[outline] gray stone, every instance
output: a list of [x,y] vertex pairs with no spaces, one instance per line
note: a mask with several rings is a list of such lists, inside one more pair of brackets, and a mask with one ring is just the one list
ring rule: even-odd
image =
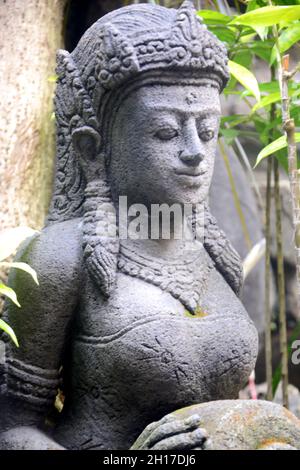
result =
[[[213,169],[220,113],[219,95],[228,80],[226,49],[199,21],[189,1],[185,1],[179,11],[148,5],[137,5],[118,10],[97,21],[85,34],[72,55],[63,50],[58,53],[58,81],[56,97],[57,137],[57,155],[56,184],[47,225],[43,231],[23,244],[16,258],[30,264],[37,272],[40,284],[36,287],[22,271],[10,273],[10,284],[17,288],[22,311],[8,303],[4,316],[16,332],[21,346],[17,349],[11,342],[6,342],[5,392],[1,399],[1,448],[24,449],[40,448],[97,449],[128,449],[149,423],[158,421],[165,415],[182,407],[212,401],[208,406],[215,407],[214,400],[235,399],[253,369],[257,353],[257,331],[238,297],[241,288],[242,272],[240,258],[210,212],[207,200]],[[118,208],[119,196],[127,196],[128,204],[139,203],[149,209],[152,204],[188,204],[198,208],[185,221],[190,228],[191,239],[136,239],[111,236],[113,208]],[[195,429],[194,418],[176,427],[179,437],[168,442],[171,449],[186,448],[186,433],[198,449],[210,438],[206,429]],[[53,413],[55,396],[62,387],[66,400],[54,429],[44,431],[46,414]],[[164,428],[158,430],[159,441],[165,437]],[[118,218],[119,230],[123,229],[122,220]]]
[[6,449],[15,450],[63,450],[65,449],[50,438],[43,432],[39,430],[32,427],[26,426],[19,426],[11,429],[1,434],[0,446],[0,450]]
[[[200,449],[205,450],[300,450],[300,420],[280,405],[266,401],[254,400],[222,400],[188,407],[177,411],[163,418],[160,422],[154,423],[148,426],[132,447],[132,449],[143,450],[169,450],[178,444],[178,448],[188,450]],[[192,430],[185,434],[183,440],[180,431],[188,428]]]

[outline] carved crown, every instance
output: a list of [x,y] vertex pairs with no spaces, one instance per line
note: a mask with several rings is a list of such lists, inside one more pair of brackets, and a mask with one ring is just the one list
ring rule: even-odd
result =
[[[226,84],[229,77],[227,65],[227,52],[225,47],[212,33],[208,31],[201,18],[197,15],[192,1],[185,0],[177,12],[173,26],[169,30],[163,29],[158,29],[139,34],[133,39],[128,39],[121,34],[116,27],[107,23],[100,34],[100,44],[97,53],[97,60],[95,70],[95,77],[104,89],[109,90],[114,88],[140,72],[164,68],[178,70],[178,69],[194,70],[200,74],[212,74],[222,90]],[[90,89],[96,84],[94,80]]]

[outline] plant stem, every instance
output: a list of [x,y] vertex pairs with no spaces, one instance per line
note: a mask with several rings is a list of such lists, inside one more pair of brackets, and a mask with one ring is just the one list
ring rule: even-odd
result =
[[292,199],[294,233],[294,240],[296,255],[296,265],[298,310],[300,307],[300,185],[299,174],[297,164],[297,150],[295,138],[295,126],[294,119],[290,118],[289,100],[288,91],[288,80],[293,75],[288,71],[289,67],[289,55],[285,55],[282,60],[282,73],[280,78],[281,84],[282,110],[282,116],[283,128],[286,134],[288,147],[288,172],[289,176]]
[[[279,66],[279,81],[281,93],[282,113],[282,120],[283,128],[286,134],[287,141],[288,161],[288,171],[292,200],[294,235],[294,241],[296,256],[297,293],[298,310],[300,305],[300,193],[299,176],[297,166],[297,151],[295,137],[295,126],[294,119],[290,119],[290,114],[288,90],[288,80],[294,74],[289,74],[289,55],[286,55],[281,59],[277,42],[277,51]],[[286,354],[282,356],[282,374],[283,396],[284,402],[287,398],[287,372],[288,364],[287,351]],[[281,342],[282,348],[286,339],[284,336],[284,331],[281,332],[283,336]],[[286,329],[286,323],[283,325],[281,318],[281,326]]]
[[270,217],[271,207],[271,187],[272,165],[272,159],[269,157],[267,164],[267,177],[266,198],[265,221],[265,235],[266,241],[265,264],[265,366],[266,370],[267,392],[267,400],[272,401],[273,397],[272,388],[272,343],[271,320],[272,321],[270,303],[270,282],[271,270],[270,261],[271,229]]
[[[273,384],[272,355],[272,330],[271,325],[272,319],[272,315],[270,303],[270,292],[271,270],[271,201],[272,191],[271,187],[272,169],[272,159],[269,157],[267,164],[267,178],[266,197],[265,220],[265,235],[266,241],[265,264],[265,363],[267,387],[267,400],[272,401],[273,397],[272,384]],[[270,123],[274,122],[276,111],[276,106],[273,102],[270,109]],[[275,80],[275,67],[271,66],[271,81]],[[274,132],[272,128],[270,135],[269,142],[274,141]]]
[[288,72],[286,72],[286,78],[289,79],[293,78],[293,77],[296,73],[300,71],[300,62],[294,69]]
[[281,205],[279,178],[279,167],[278,161],[275,157],[273,160],[274,176],[274,190],[275,200],[276,222],[276,233],[277,255],[277,276],[279,299],[279,324],[280,346],[280,352],[282,368],[281,371],[283,406],[288,407],[288,365],[287,342],[286,314],[285,309],[285,287],[284,264],[283,254],[282,237]]
[[[278,160],[274,157],[274,185],[275,199],[276,221],[277,260],[277,273],[279,297],[279,327],[280,343],[281,371],[283,406],[288,407],[288,361],[287,338],[286,313],[285,308],[285,291],[284,268],[282,240],[281,213],[281,205],[279,181],[279,173]],[[288,79],[284,80],[284,71],[288,71],[288,60],[281,61],[281,56],[279,42],[278,28],[275,24],[272,29],[275,45],[278,70],[278,77],[282,102],[282,114],[283,128],[285,128],[289,114]],[[293,202],[294,202],[294,196],[293,187],[291,183],[291,190]],[[294,203],[293,205],[294,222],[295,220]],[[288,156],[291,150],[288,144]],[[296,146],[294,141],[295,153],[296,155]],[[269,4],[272,5],[272,0],[269,0]],[[289,170],[289,177],[291,178],[290,168]],[[297,260],[297,273],[298,271],[298,258]],[[299,290],[299,281],[298,283],[298,292]],[[297,177],[295,182],[297,184]],[[296,166],[297,169],[297,161]]]

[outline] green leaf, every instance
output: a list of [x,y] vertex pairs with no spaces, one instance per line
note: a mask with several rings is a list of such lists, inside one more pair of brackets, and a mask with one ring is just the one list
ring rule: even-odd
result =
[[[280,36],[278,42],[280,52],[282,53],[291,48],[294,44],[300,40],[300,24],[298,23],[288,27]],[[272,50],[270,61],[271,64],[273,64],[276,58],[276,46],[274,46]]]
[[265,6],[265,0],[248,0],[246,3],[246,12],[252,11],[257,9],[263,6]]
[[16,336],[13,330],[6,322],[1,319],[0,320],[0,329],[1,329],[7,333],[10,337],[16,346],[19,347],[19,344]]
[[231,145],[234,140],[240,133],[238,130],[234,129],[224,128],[220,128],[220,134],[225,138],[225,142],[229,145]]
[[[267,96],[264,96],[259,102],[254,105],[252,109],[252,113],[256,111],[261,108],[265,107],[271,104],[276,102],[281,101],[281,94],[278,90],[278,92],[271,93]],[[297,97],[300,93],[300,89],[295,89],[291,87],[289,89],[289,97]]]
[[21,307],[18,301],[17,296],[14,290],[9,287],[5,285],[0,283],[0,295],[3,295],[8,298],[19,307]]
[[262,40],[260,41],[265,41],[267,39],[268,33],[268,27],[266,27],[252,26],[252,27],[256,32],[260,38]]
[[272,81],[268,82],[265,82],[260,84],[259,86],[261,93],[272,93],[279,92],[280,90],[279,84],[278,81]]
[[232,17],[223,14],[217,11],[209,10],[201,10],[197,12],[197,15],[202,18],[205,22],[207,24],[225,24],[229,23],[232,19]]
[[229,116],[221,118],[221,125],[223,125],[225,123],[229,123],[230,128],[232,128],[238,125],[246,122],[250,120],[250,115],[248,114],[246,115],[237,115]]
[[288,166],[287,151],[287,147],[276,152],[275,156],[281,166],[284,170],[287,175],[288,175]]
[[255,35],[257,35],[253,32],[243,35],[241,35],[239,42],[244,43],[242,44],[246,44],[251,41],[255,39]]
[[235,24],[249,26],[255,30],[261,27],[267,27],[272,26],[279,23],[283,21],[292,21],[296,20],[300,18],[300,6],[265,6],[236,17],[228,24]]
[[[254,169],[260,162],[261,162],[261,160],[278,151],[286,147],[287,147],[287,141],[286,136],[282,136],[277,139],[262,149],[258,155],[257,158]],[[295,133],[295,140],[298,144],[300,141],[300,133]]]
[[9,229],[4,231],[0,233],[0,261],[5,259],[14,253],[22,241],[38,232],[28,227],[16,227],[18,228]]
[[[259,88],[261,93],[273,93],[280,92],[279,82],[277,81],[273,81],[269,82],[259,83]],[[292,81],[288,84],[289,92],[289,96],[294,96],[294,93],[299,94],[300,86],[300,85]],[[251,93],[246,90],[245,89],[242,93],[241,97],[246,96],[247,96]]]
[[265,96],[253,106],[251,113],[252,111],[252,113],[273,103],[277,102],[281,100],[281,94],[280,92],[276,92],[274,93],[270,93],[269,95]]
[[258,135],[258,139],[262,145],[262,146],[266,146],[269,142],[269,138],[270,132],[267,133],[266,130],[267,125],[266,124],[265,120],[258,119],[259,114],[253,114],[252,117],[253,118],[252,120],[254,124],[256,131]]
[[36,271],[32,268],[26,263],[22,262],[10,262],[12,263],[4,262],[0,262],[0,266],[1,265],[5,267],[14,268],[22,270],[28,273],[33,279],[38,286],[39,284],[37,276]]
[[233,30],[226,26],[227,27],[221,26],[223,25],[216,26],[212,26],[208,25],[208,29],[217,36],[218,39],[229,44],[229,45],[233,46],[236,41],[236,34]]
[[228,61],[229,68],[230,72],[236,80],[238,80],[256,99],[258,102],[260,99],[260,93],[258,83],[253,73],[243,66],[232,61]]
[[234,62],[248,69],[249,69],[251,64],[252,58],[252,54],[251,50],[248,49],[244,50],[238,52],[234,54]]
[[227,123],[232,124],[232,121],[236,126],[236,121],[238,121],[238,123],[242,122],[246,119],[244,118],[248,118],[248,115],[240,114],[232,114],[234,115],[226,116],[222,116],[221,119],[221,127],[224,127],[224,124]]
[[275,41],[269,38],[264,41],[260,41],[256,40],[250,41],[246,44],[243,44],[239,43],[239,47],[242,47],[250,49],[252,53],[259,54],[262,50],[264,55],[267,51],[268,52],[270,57],[271,51]]
[[[251,48],[255,55],[262,59],[264,61],[268,63],[269,63],[272,49],[272,46],[269,45],[270,41],[263,41],[265,42],[260,41],[256,41],[252,47]],[[273,41],[272,44],[273,46]]]

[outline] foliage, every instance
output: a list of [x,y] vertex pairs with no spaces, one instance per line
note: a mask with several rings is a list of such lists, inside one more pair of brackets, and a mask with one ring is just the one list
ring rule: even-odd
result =
[[[7,230],[0,233],[0,267],[19,269],[28,273],[38,285],[37,273],[27,264],[22,262],[5,262],[4,260],[12,255],[16,250],[22,241],[36,233],[35,231],[27,227],[19,227]],[[16,294],[14,290],[2,283],[0,283],[0,294],[6,297],[19,307],[21,307]],[[8,334],[17,347],[18,345],[18,341],[14,332],[10,326],[5,321],[0,318],[0,328]]]
[[[297,274],[299,270],[300,237],[297,238],[299,222],[299,183],[296,144],[300,142],[300,108],[299,104],[300,86],[293,78],[300,69],[300,65],[289,71],[289,51],[293,46],[297,47],[300,39],[300,0],[249,0],[242,3],[234,2],[239,14],[243,8],[243,14],[232,15],[226,0],[215,0],[216,11],[207,10],[198,12],[208,27],[219,39],[227,44],[229,52],[229,65],[231,77],[225,92],[227,96],[236,94],[249,108],[249,113],[242,115],[232,115],[222,119],[220,133],[228,145],[232,145],[245,131],[245,126],[254,126],[255,130],[252,134],[261,145],[262,149],[257,156],[255,167],[266,157],[274,156],[274,192],[276,212],[276,236],[278,269],[277,273],[279,296],[279,328],[281,363],[272,377],[271,342],[266,347],[266,359],[268,390],[268,399],[271,399],[281,378],[283,385],[283,404],[288,407],[288,355],[291,349],[287,343],[282,242],[278,162],[285,169],[289,176],[293,209],[293,219],[295,231],[295,246],[297,261]],[[266,295],[269,295],[269,263],[267,258],[270,254],[270,203],[266,204]],[[269,76],[267,81],[260,84],[255,75],[256,65],[259,61],[263,63],[264,70]],[[271,320],[269,302],[269,298],[266,298],[266,346],[270,333]],[[270,186],[272,166],[268,164],[267,177],[267,199],[271,197]],[[292,338],[299,333],[299,327],[292,333]],[[298,287],[300,293],[300,277],[297,277]]]
[[[226,96],[235,95],[245,102],[249,109],[249,113],[242,115],[232,115],[222,119],[221,134],[230,145],[233,136],[243,136],[245,132],[244,126],[254,124],[255,130],[253,136],[264,147],[258,156],[256,164],[269,155],[274,154],[287,172],[287,165],[286,141],[281,128],[282,121],[281,112],[281,95],[278,81],[270,80],[259,84],[255,74],[255,66],[259,60],[263,62],[268,70],[276,59],[276,43],[281,53],[286,52],[300,40],[300,9],[299,0],[291,0],[287,6],[282,0],[275,0],[272,5],[264,0],[251,0],[246,3],[246,13],[237,15],[225,15],[222,11],[202,10],[198,12],[210,30],[221,40],[227,44],[229,52],[231,79],[225,91]],[[300,127],[300,108],[299,104],[300,84],[291,79],[289,86],[290,108],[291,115],[294,119],[296,127]],[[270,121],[270,106],[275,103],[275,117]],[[278,25],[279,37],[275,37],[272,27]],[[220,9],[225,2],[215,2],[216,9]],[[270,135],[276,137],[275,142],[270,142]]]

